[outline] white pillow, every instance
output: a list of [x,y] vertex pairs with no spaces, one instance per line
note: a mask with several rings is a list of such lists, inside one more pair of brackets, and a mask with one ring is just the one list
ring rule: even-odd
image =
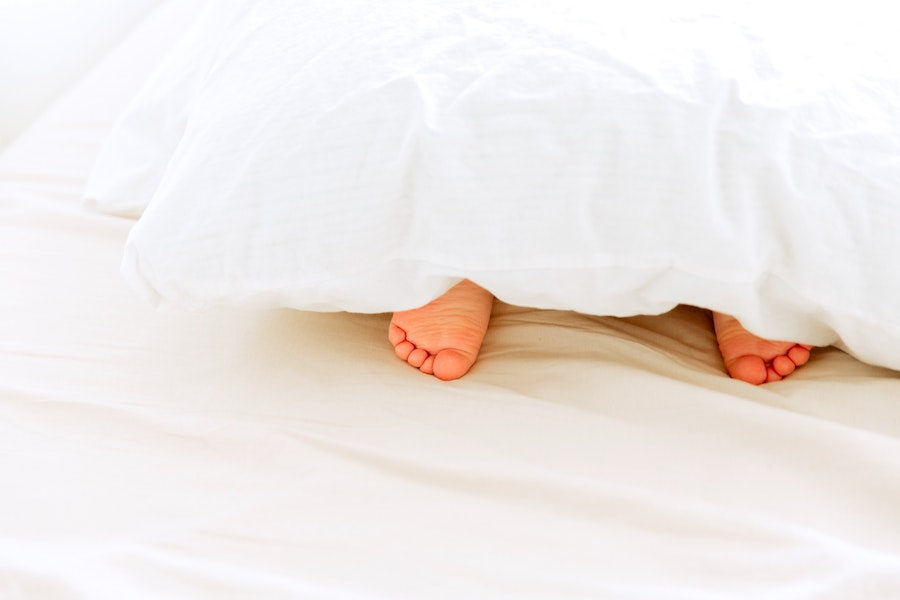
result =
[[[424,304],[462,278],[470,278],[510,303],[607,315],[657,314],[683,302],[731,313],[760,335],[814,344],[838,340],[865,361],[900,369],[900,270],[896,266],[900,212],[900,64],[889,27],[873,28],[860,4],[843,13],[823,8],[812,19],[757,5],[728,13],[631,5],[613,12],[601,3],[439,0],[411,3],[323,0],[304,2],[235,2],[242,9],[208,40],[217,50],[198,75],[190,53],[169,73],[195,92],[186,109],[184,130],[150,205],[129,238],[122,270],[133,285],[156,303],[192,308],[223,303],[367,312],[400,310]],[[162,125],[175,113],[161,105],[156,117]]]

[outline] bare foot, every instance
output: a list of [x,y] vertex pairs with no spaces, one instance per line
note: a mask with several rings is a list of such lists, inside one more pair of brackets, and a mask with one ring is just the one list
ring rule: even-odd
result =
[[734,317],[713,311],[714,324],[719,347],[727,370],[731,377],[756,385],[781,380],[809,360],[811,346],[789,342],[767,340],[754,335],[742,327]]
[[491,293],[468,280],[464,280],[430,303],[420,308],[394,313],[389,330],[389,340],[394,347],[396,355],[424,373],[433,375],[442,380],[452,380],[463,376],[475,362],[489,323],[493,297]]

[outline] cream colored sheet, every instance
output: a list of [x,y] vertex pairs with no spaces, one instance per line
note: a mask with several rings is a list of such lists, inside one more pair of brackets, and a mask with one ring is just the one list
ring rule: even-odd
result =
[[835,348],[816,350],[810,364],[786,381],[756,389],[725,377],[705,312],[685,307],[663,316],[620,320],[498,305],[480,362],[465,379],[447,384],[419,374],[394,358],[386,341],[387,315],[223,311],[198,314],[158,314],[131,295],[117,273],[121,248],[131,222],[82,212],[78,195],[103,134],[168,35],[184,22],[190,3],[170,3],[115,57],[70,94],[0,158],[0,598],[319,598],[332,599],[387,598],[900,598],[900,375],[861,364]]

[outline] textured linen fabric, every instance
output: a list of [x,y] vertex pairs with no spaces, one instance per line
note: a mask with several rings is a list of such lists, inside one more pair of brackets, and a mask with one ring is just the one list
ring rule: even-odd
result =
[[861,363],[833,348],[815,350],[809,364],[783,382],[756,388],[726,377],[706,312],[682,307],[660,317],[605,318],[498,304],[480,360],[464,380],[444,384],[396,360],[385,338],[389,316],[224,308],[192,313],[155,311],[132,295],[117,271],[131,221],[80,210],[79,202],[88,171],[113,118],[135,92],[174,31],[192,15],[185,0],[174,0],[0,157],[0,478],[0,598],[109,600],[174,598],[508,599],[889,598],[900,597],[900,421],[898,373]]
[[[167,158],[150,205],[128,239],[123,270],[131,283],[153,302],[192,308],[222,304],[366,312],[397,310],[425,304],[461,278],[470,278],[512,304],[612,315],[662,313],[681,302],[731,313],[759,335],[818,345],[839,341],[860,359],[900,369],[900,270],[896,269],[900,140],[900,60],[891,33],[869,26],[873,13],[823,9],[813,21],[764,5],[754,9],[606,9],[594,4],[443,0],[404,3],[332,2],[230,2],[209,28],[205,59],[177,54],[153,81],[158,89],[190,89],[190,102],[175,112],[184,132]],[[152,111],[142,111],[144,128],[153,128]],[[171,116],[170,107],[160,106],[160,125]]]
[[125,218],[139,218],[155,192],[173,152],[180,141],[193,103],[220,46],[219,33],[227,30],[230,19],[234,18],[240,3],[226,0],[211,1],[189,0],[184,9],[187,19],[172,31],[163,32],[166,43],[160,43],[153,74],[148,77],[145,70],[135,96],[121,113],[95,161],[83,194],[85,208]]

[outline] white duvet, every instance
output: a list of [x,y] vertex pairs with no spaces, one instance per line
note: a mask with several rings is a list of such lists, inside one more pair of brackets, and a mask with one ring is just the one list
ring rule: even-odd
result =
[[727,378],[705,312],[682,307],[660,317],[605,318],[497,304],[479,362],[464,380],[447,384],[416,373],[393,355],[385,337],[390,316],[221,308],[194,313],[155,311],[132,294],[118,272],[122,249],[134,221],[82,211],[78,201],[103,137],[171,38],[195,12],[196,2],[172,0],[0,157],[0,599],[128,600],[243,598],[572,600],[770,599],[835,600],[900,598],[900,378],[896,372],[863,364],[835,348],[816,348],[809,363],[785,381],[757,388]]
[[864,361],[900,369],[900,270],[896,266],[900,210],[900,59],[892,31],[872,25],[873,10],[823,8],[813,17],[768,6],[716,9],[693,5],[615,9],[593,3],[432,0],[411,6],[346,0],[296,3],[234,0],[202,15],[119,121],[94,170],[87,197],[104,210],[142,214],[127,243],[123,268],[127,279],[153,302],[185,307],[228,305],[370,312],[398,310],[425,304],[461,278],[471,278],[508,303],[605,315],[659,314],[684,303],[731,313],[759,335],[817,345],[839,342]]

